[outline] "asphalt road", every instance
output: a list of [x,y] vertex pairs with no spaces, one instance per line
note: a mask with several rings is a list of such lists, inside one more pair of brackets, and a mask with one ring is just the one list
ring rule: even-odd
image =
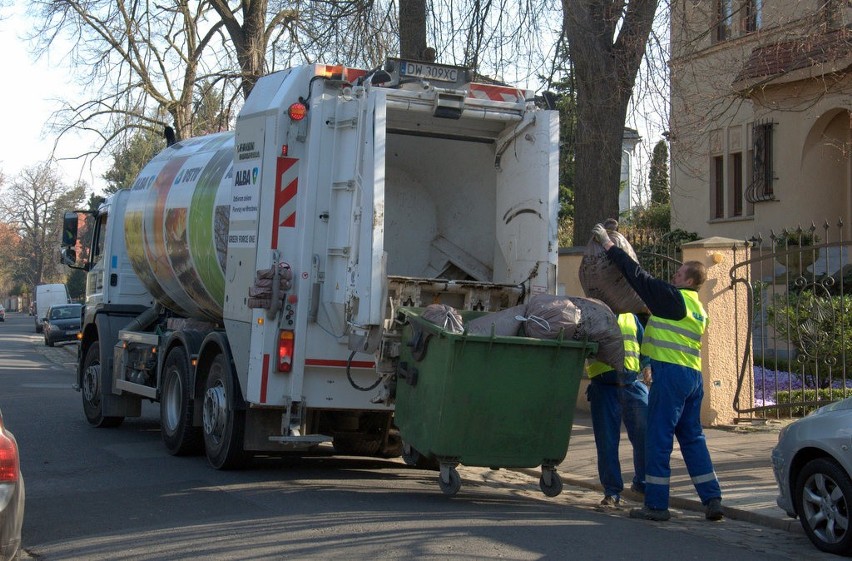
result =
[[11,313],[0,327],[0,405],[7,423],[18,439],[28,494],[23,539],[26,556],[39,560],[282,559],[631,559],[827,559],[798,536],[737,521],[710,523],[697,513],[684,512],[667,524],[630,520],[624,511],[598,511],[599,494],[588,490],[568,488],[557,498],[547,498],[539,492],[537,480],[520,472],[459,467],[464,485],[455,497],[441,494],[436,473],[411,469],[398,460],[334,457],[329,450],[317,456],[259,459],[247,470],[231,472],[212,470],[203,457],[169,457],[160,441],[157,404],[145,404],[142,418],[128,419],[117,429],[94,429],[84,421],[80,394],[72,389],[75,343],[48,348],[33,330],[32,317]]

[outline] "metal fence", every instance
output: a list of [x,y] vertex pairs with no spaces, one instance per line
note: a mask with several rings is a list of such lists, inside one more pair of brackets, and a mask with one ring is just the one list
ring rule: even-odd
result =
[[736,262],[730,272],[733,290],[747,290],[749,324],[735,326],[736,330],[747,329],[746,346],[743,350],[734,407],[737,412],[748,418],[787,418],[801,416],[823,405],[852,395],[852,385],[846,365],[847,348],[852,338],[852,307],[845,290],[852,280],[852,268],[848,262],[850,240],[843,240],[843,222],[832,224],[826,222],[821,226],[799,227],[771,233],[765,237],[759,234],[749,240],[752,250],[750,259]]
[[666,233],[652,230],[641,230],[627,233],[625,237],[633,248],[642,267],[656,278],[670,280],[682,263],[682,254],[680,240],[667,235]]

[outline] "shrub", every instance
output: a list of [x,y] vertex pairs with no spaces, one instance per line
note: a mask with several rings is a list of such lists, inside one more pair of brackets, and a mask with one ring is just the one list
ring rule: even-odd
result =
[[[796,417],[805,416],[822,406],[834,401],[846,398],[852,395],[852,389],[834,388],[824,388],[820,389],[802,389],[790,391],[778,391],[774,399],[779,406],[764,410],[766,414],[775,414],[788,415]],[[809,402],[819,402],[812,405],[802,405]],[[783,404],[791,404],[783,407],[779,407]]]
[[767,309],[768,322],[779,335],[787,339],[799,351],[798,362],[804,367],[806,382],[813,386],[826,387],[828,383],[827,377],[818,377],[819,371],[829,365],[842,365],[845,348],[852,348],[852,299],[831,295],[826,291],[814,289],[795,293],[775,296],[774,301]]

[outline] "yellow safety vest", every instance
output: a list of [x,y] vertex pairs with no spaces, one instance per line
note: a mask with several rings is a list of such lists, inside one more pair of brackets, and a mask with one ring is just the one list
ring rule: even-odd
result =
[[641,347],[642,353],[652,359],[686,367],[701,371],[701,337],[707,326],[708,318],[695,290],[679,289],[686,305],[686,315],[683,319],[675,321],[653,316],[648,320]]
[[[636,325],[636,321],[635,316],[631,313],[624,313],[617,316],[618,325],[622,334],[625,356],[624,369],[627,371],[638,372],[640,369],[640,361],[639,356],[640,348],[637,336],[638,331]],[[612,366],[602,362],[595,360],[588,363],[587,371],[590,378],[615,369]]]

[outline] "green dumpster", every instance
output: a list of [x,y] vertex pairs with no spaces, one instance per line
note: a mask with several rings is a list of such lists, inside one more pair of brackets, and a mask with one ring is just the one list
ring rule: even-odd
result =
[[[421,318],[422,308],[401,308],[405,320],[397,375],[395,421],[405,445],[406,459],[426,459],[440,464],[440,487],[445,494],[456,494],[461,484],[456,468],[458,464],[485,467],[542,467],[541,490],[550,497],[561,493],[562,481],[554,469],[566,456],[585,358],[597,351],[597,343],[586,341],[554,340],[488,335],[453,334]],[[483,313],[460,311],[465,323]]]

